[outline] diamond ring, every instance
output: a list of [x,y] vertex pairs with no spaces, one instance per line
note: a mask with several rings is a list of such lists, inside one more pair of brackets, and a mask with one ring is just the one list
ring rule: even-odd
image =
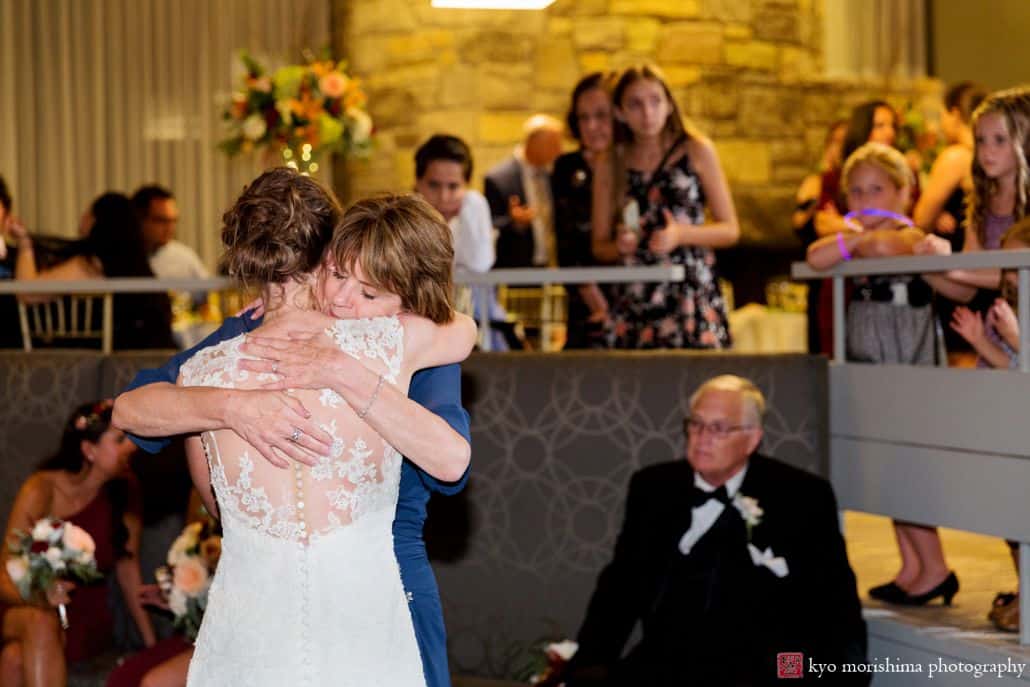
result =
[[294,427],[292,433],[289,438],[290,441],[296,443],[300,439],[302,435],[302,431],[298,428]]
[[277,375],[278,371],[278,361],[273,361],[272,368],[272,373]]

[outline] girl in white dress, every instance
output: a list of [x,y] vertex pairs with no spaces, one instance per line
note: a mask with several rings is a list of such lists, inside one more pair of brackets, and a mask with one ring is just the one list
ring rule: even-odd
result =
[[[345,685],[406,687],[425,684],[420,655],[394,551],[392,535],[402,456],[363,420],[378,394],[378,387],[366,408],[356,411],[329,389],[290,392],[312,413],[312,420],[333,439],[330,456],[282,470],[261,459],[250,445],[230,430],[210,431],[189,440],[190,468],[198,487],[221,518],[224,534],[222,555],[189,673],[188,685]],[[309,182],[285,170],[272,170],[251,184],[225,218],[226,263],[231,274],[246,283],[263,283],[266,324],[291,311],[328,307],[338,318],[319,340],[302,343],[345,352],[380,375],[379,382],[405,391],[414,370],[463,360],[476,339],[474,322],[450,310],[452,251],[449,228],[429,205],[413,196],[390,196],[358,202],[347,212],[333,234],[325,270],[314,275],[293,269],[325,243],[320,222],[306,220],[303,195],[296,190]],[[276,383],[276,365],[248,358],[243,335],[202,351],[183,366],[179,384],[248,390]],[[298,429],[290,439],[302,439]]]

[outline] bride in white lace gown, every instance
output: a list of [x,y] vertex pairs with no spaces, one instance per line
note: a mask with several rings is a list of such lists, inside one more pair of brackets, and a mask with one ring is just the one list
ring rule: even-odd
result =
[[[368,408],[357,412],[330,389],[290,392],[312,413],[312,419],[333,438],[331,453],[310,467],[299,463],[284,471],[257,457],[253,448],[231,430],[210,431],[190,439],[188,449],[193,477],[203,495],[213,489],[224,533],[222,552],[189,672],[189,687],[230,686],[338,685],[404,687],[425,684],[422,663],[393,546],[392,527],[397,502],[402,456],[361,419]],[[418,299],[416,282],[398,284],[400,295],[373,286],[374,278],[363,273],[361,256],[350,255],[350,273],[333,272],[340,285],[332,304],[336,316],[381,315],[363,319],[341,319],[325,332],[325,340],[302,345],[332,345],[381,375],[380,382],[406,391],[412,373],[419,368],[460,361],[468,355],[475,337],[475,323],[462,315],[440,325],[401,310]],[[181,385],[254,389],[276,377],[243,369],[245,335],[203,350],[181,367]],[[310,284],[289,280],[266,292],[266,323],[291,310],[310,292]]]

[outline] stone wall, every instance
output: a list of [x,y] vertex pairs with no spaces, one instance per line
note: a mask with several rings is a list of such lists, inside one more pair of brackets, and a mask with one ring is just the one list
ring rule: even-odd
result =
[[827,124],[873,94],[903,104],[913,93],[936,89],[935,83],[896,84],[829,81],[822,78],[822,0],[559,0],[545,11],[480,11],[433,9],[427,0],[334,0],[334,44],[366,84],[379,145],[372,161],[339,164],[335,178],[347,180],[340,194],[351,199],[372,191],[406,189],[413,185],[413,151],[432,132],[458,134],[471,144],[475,157],[474,186],[480,187],[483,171],[508,155],[521,136],[522,121],[539,110],[563,117],[572,86],[580,76],[592,70],[617,68],[644,60],[656,62],[665,72],[684,113],[717,144],[743,224],[745,245],[785,245],[793,241],[788,220],[795,188],[818,160]]

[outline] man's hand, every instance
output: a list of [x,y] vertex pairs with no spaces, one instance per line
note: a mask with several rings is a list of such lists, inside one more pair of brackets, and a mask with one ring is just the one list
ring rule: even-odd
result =
[[[310,414],[300,401],[283,391],[253,390],[235,391],[238,396],[226,411],[226,420],[229,427],[257,450],[267,460],[276,467],[287,469],[289,464],[280,454],[310,466],[315,464],[315,456],[329,456],[333,439],[310,419]],[[300,433],[296,442],[291,439],[296,430]]]
[[326,368],[345,366],[350,358],[341,352],[327,336],[314,336],[308,339],[279,339],[250,334],[241,348],[245,354],[260,358],[260,360],[242,360],[239,364],[243,370],[274,375],[277,379],[263,384],[261,388],[278,390],[293,389],[320,389],[326,387]]
[[532,223],[535,218],[535,211],[530,205],[522,205],[518,197],[513,195],[509,197],[509,213],[514,224],[520,227],[527,227]]

